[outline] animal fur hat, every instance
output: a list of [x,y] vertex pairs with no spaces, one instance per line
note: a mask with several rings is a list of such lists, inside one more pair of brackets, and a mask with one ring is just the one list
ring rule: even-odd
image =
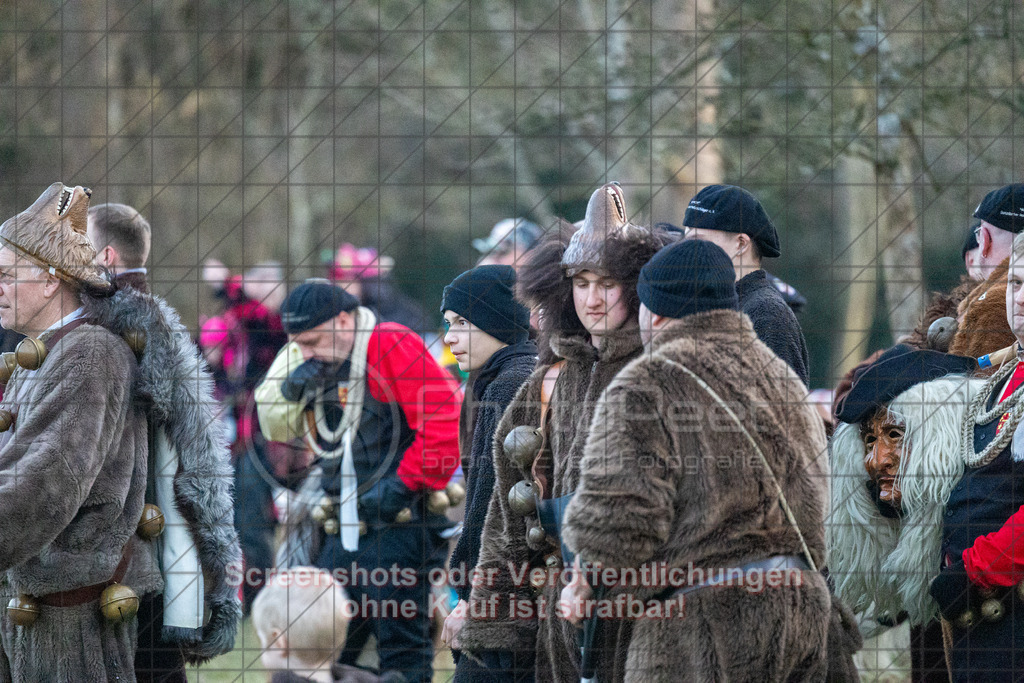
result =
[[87,217],[91,190],[80,186],[69,188],[59,181],[47,188],[30,207],[4,222],[0,228],[0,243],[52,274],[73,285],[98,290],[110,290],[112,286],[99,267],[94,264],[96,252],[87,235]]
[[[560,220],[526,255],[522,263],[517,269],[516,298],[531,309],[538,308],[542,311],[538,333],[539,363],[546,364],[556,360],[551,354],[550,339],[554,336],[577,336],[589,339],[589,334],[576,315],[572,291],[572,280],[564,267],[565,257],[575,238],[582,230],[565,220]],[[636,320],[639,312],[639,300],[636,290],[636,284],[641,269],[658,250],[673,240],[672,236],[663,229],[649,230],[633,225],[628,234],[613,234],[601,246],[605,264],[602,272],[621,284],[630,320]]]
[[641,242],[650,235],[650,230],[630,223],[626,212],[624,195],[618,183],[613,182],[604,185],[595,191],[589,200],[583,225],[571,238],[562,257],[562,265],[568,278],[587,270],[603,275],[610,275],[619,281],[612,273],[618,254],[614,253],[613,242],[622,241],[627,243],[634,241]]

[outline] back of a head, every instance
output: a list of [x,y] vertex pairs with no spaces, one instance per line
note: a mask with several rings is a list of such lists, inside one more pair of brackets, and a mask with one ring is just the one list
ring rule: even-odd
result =
[[312,665],[318,665],[333,658],[344,645],[349,619],[347,610],[348,598],[339,584],[324,570],[311,567],[296,567],[275,575],[258,594],[252,608],[253,624],[265,647],[273,647],[272,633],[282,634],[287,638],[288,650],[294,658]]
[[133,207],[117,203],[106,203],[89,208],[89,219],[95,230],[98,250],[108,245],[116,250],[125,268],[142,268],[148,259],[151,245],[151,227],[147,220]]

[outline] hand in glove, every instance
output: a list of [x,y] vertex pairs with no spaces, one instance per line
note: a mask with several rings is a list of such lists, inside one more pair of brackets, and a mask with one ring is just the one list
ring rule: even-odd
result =
[[384,477],[359,497],[359,505],[370,524],[379,523],[393,523],[399,512],[405,508],[412,508],[417,499],[418,495],[406,487],[404,483],[397,477]]
[[930,594],[938,603],[943,616],[949,621],[954,621],[970,607],[971,585],[963,562],[958,562],[943,569],[932,581],[929,588]]
[[314,391],[324,380],[325,364],[317,359],[311,359],[298,366],[281,385],[281,394],[287,400],[293,402],[300,402],[306,393]]

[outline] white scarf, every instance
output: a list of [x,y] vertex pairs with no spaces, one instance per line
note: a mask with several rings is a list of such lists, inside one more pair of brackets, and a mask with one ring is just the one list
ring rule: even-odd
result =
[[[345,550],[352,552],[358,550],[359,532],[358,505],[358,481],[354,466],[352,443],[358,430],[367,386],[367,356],[370,337],[377,323],[376,315],[369,309],[361,306],[356,309],[355,322],[355,337],[350,357],[350,369],[347,394],[343,409],[343,416],[337,428],[332,430],[328,427],[324,414],[324,392],[315,398],[313,406],[315,429],[306,431],[306,442],[314,453],[320,457],[329,459],[341,457],[341,481],[339,506],[341,542]],[[321,433],[329,443],[337,443],[340,435],[340,447],[332,450],[325,450],[318,445],[316,432]]]

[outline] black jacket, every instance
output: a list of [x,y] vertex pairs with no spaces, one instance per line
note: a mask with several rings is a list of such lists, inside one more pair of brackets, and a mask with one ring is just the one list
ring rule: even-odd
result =
[[503,348],[494,354],[476,375],[472,388],[472,395],[465,399],[476,401],[474,422],[469,459],[464,459],[467,491],[463,531],[449,562],[452,568],[465,568],[466,582],[455,587],[460,599],[468,600],[470,593],[469,577],[478,560],[481,536],[495,481],[493,461],[495,429],[506,409],[533,369],[536,361],[537,349],[532,340]]
[[805,384],[809,384],[808,355],[805,340],[797,318],[780,293],[770,282],[764,270],[756,270],[739,280],[736,284],[740,310],[749,316],[758,338],[791,367]]

